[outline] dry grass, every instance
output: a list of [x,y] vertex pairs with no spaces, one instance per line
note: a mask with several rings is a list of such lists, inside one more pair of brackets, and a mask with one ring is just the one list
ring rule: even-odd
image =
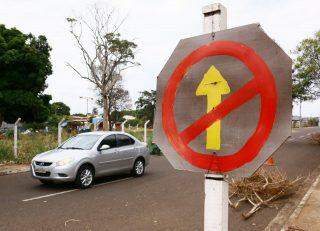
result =
[[[15,158],[13,154],[13,137],[7,137],[0,139],[0,163],[11,163],[28,164],[35,155],[49,150],[58,147],[57,138],[57,134],[53,133],[49,133],[45,134],[41,133],[33,133],[32,135],[28,134],[28,135],[19,134],[18,141],[18,158]],[[63,140],[67,139],[69,135],[63,133]]]
[[274,203],[277,199],[291,195],[297,190],[300,185],[302,177],[300,177],[293,180],[289,180],[286,175],[276,168],[270,168],[268,169],[262,168],[249,178],[244,178],[237,180],[232,179],[229,183],[230,183],[230,191],[229,202],[232,208],[238,208],[241,203],[250,203],[252,206],[251,210],[243,213],[243,217],[246,219],[253,215],[255,212],[264,207],[275,207]]

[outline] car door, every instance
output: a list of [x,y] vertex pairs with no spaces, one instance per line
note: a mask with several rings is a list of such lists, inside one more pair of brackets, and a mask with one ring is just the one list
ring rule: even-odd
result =
[[[117,147],[116,136],[113,134],[105,137],[100,143],[97,148],[99,153],[98,153],[97,157],[98,167],[97,172],[98,174],[102,174],[109,173],[115,171],[116,166],[115,163],[117,159]],[[110,147],[109,149],[105,150],[100,150],[101,145],[109,145]]]
[[119,168],[122,169],[130,169],[132,168],[135,155],[135,140],[128,136],[123,134],[116,134],[117,148],[117,163]]

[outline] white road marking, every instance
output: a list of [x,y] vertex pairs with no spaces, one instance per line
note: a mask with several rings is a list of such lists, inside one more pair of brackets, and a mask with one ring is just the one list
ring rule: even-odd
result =
[[31,200],[36,200],[40,199],[54,196],[64,194],[75,191],[80,190],[78,189],[71,189],[73,190],[68,190],[60,192],[49,194],[41,196],[31,198],[22,200],[24,202],[33,201]]
[[[37,200],[45,198],[51,197],[68,193],[76,191],[78,191],[81,189],[70,189],[72,190],[67,190],[60,192],[48,194],[41,196],[25,199],[22,200],[22,202],[26,202],[30,201]],[[103,183],[99,184],[93,186],[93,188],[103,186],[108,184],[115,183],[131,179],[134,177],[128,177],[126,178],[125,178],[108,182]]]

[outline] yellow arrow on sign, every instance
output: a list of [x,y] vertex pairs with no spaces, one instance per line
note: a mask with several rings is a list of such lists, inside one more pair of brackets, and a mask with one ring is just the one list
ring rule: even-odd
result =
[[[196,95],[199,96],[203,95],[207,95],[207,112],[209,112],[214,108],[221,103],[221,95],[230,93],[230,88],[227,82],[223,77],[219,71],[212,65],[209,69],[205,74],[196,91]],[[221,128],[220,119],[208,127],[206,131],[207,132],[206,139],[206,149],[220,150],[221,146],[220,130]]]

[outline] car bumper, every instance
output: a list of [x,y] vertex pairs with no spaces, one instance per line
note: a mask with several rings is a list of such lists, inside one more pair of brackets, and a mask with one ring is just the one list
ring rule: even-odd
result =
[[52,166],[38,166],[33,163],[32,163],[30,168],[32,177],[36,178],[37,179],[47,180],[61,182],[67,182],[74,181],[76,177],[76,166],[69,165],[65,166],[55,166],[53,163]]

